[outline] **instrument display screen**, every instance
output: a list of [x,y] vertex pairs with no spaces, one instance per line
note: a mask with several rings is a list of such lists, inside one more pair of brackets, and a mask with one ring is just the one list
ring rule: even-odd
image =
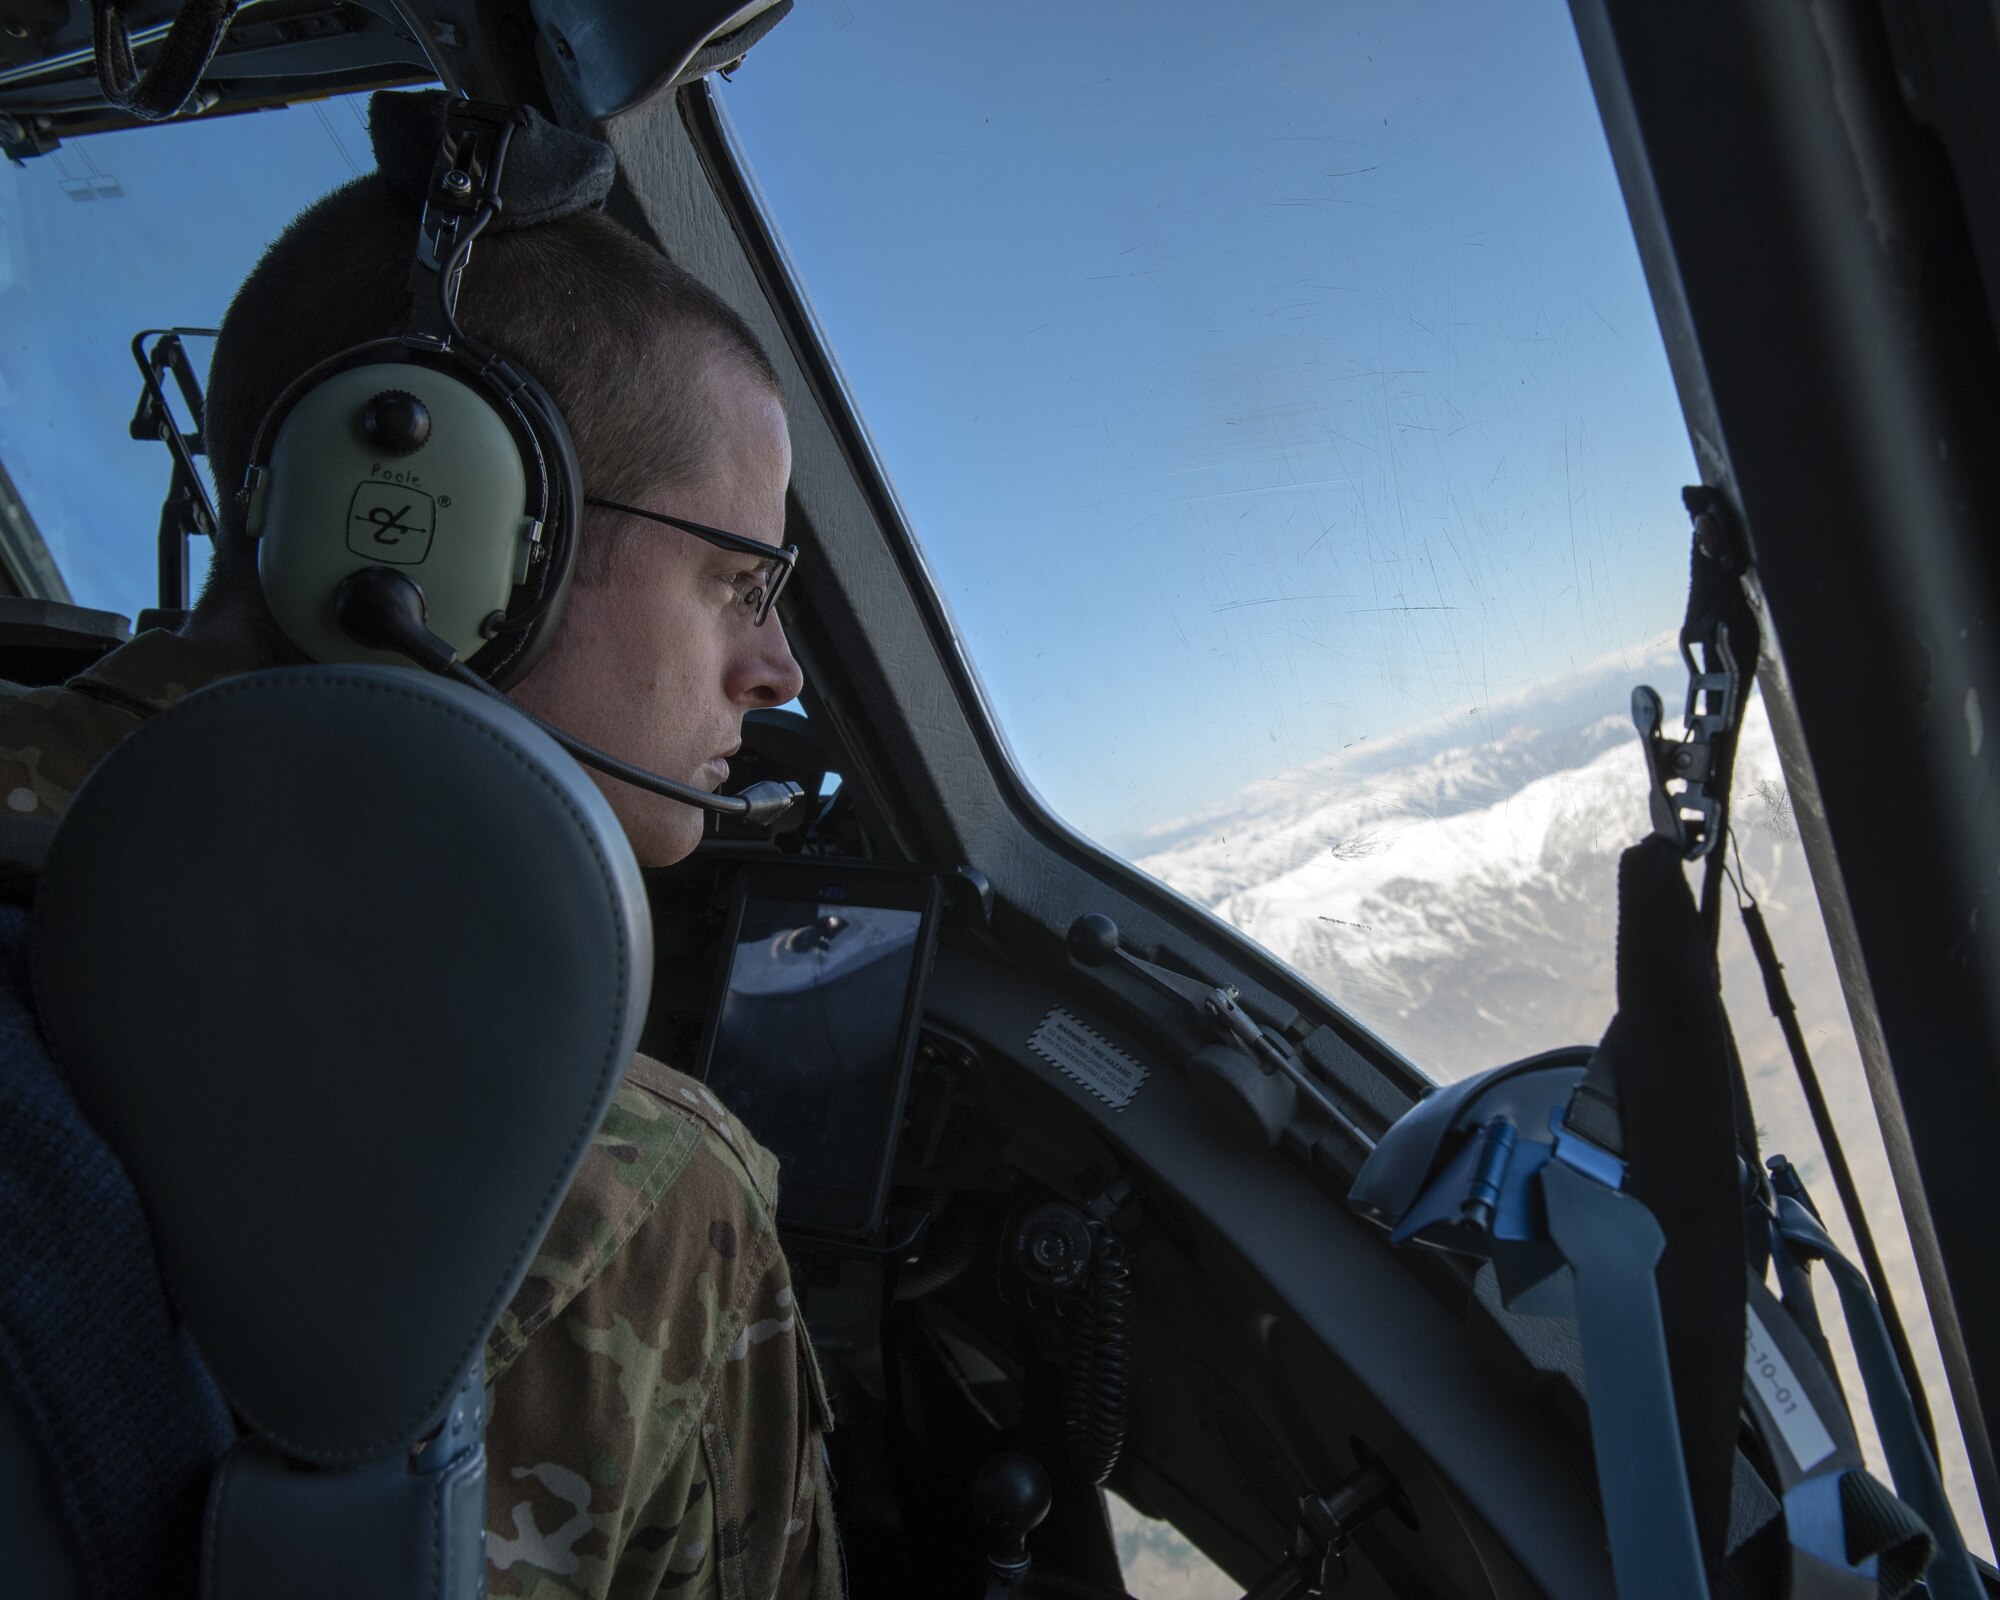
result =
[[881,1217],[919,1020],[922,980],[927,972],[939,899],[938,882],[931,876],[826,864],[745,867],[731,912],[727,966],[707,1028],[700,1075],[754,1136],[780,1159],[780,1225],[789,1231],[860,1237],[875,1229]]

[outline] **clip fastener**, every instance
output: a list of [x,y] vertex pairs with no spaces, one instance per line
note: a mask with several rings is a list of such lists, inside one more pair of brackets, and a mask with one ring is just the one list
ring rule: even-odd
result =
[[409,334],[448,346],[456,332],[454,319],[460,278],[466,262],[460,247],[501,208],[500,186],[510,139],[524,118],[516,108],[455,99],[446,106],[439,147],[427,185],[410,285],[413,296]]
[[[1690,668],[1685,738],[1674,742],[1663,734],[1664,708],[1658,692],[1645,684],[1634,688],[1630,705],[1648,769],[1650,814],[1655,831],[1672,841],[1688,861],[1706,856],[1717,844],[1724,797],[1710,786],[1716,774],[1718,744],[1734,726],[1741,679],[1725,634],[1719,627],[1709,642],[1723,670],[1702,672],[1695,664],[1689,647],[1682,646]],[[1710,709],[1700,709],[1705,696]]]
[[1720,798],[1708,792],[1706,785],[1713,763],[1713,747],[1696,733],[1679,742],[1667,739],[1662,731],[1664,708],[1657,690],[1643,684],[1632,691],[1631,714],[1639,735],[1649,776],[1649,810],[1654,832],[1670,840],[1686,859],[1693,860],[1707,853],[1714,841],[1715,824],[1720,814]]
[[1688,861],[1706,856],[1717,843],[1724,796],[1710,786],[1717,772],[1718,746],[1735,726],[1741,689],[1741,676],[1724,628],[1719,625],[1701,641],[1721,670],[1705,671],[1696,663],[1691,642],[1683,638],[1682,652],[1689,670],[1684,739],[1672,741],[1663,734],[1664,708],[1658,692],[1645,684],[1634,688],[1630,705],[1648,769],[1650,816],[1656,832],[1672,841]]
[[1632,712],[1648,768],[1653,828],[1691,861],[1708,855],[1719,841],[1727,796],[1727,751],[1742,712],[1743,670],[1731,645],[1729,610],[1721,596],[1737,587],[1745,562],[1731,547],[1725,508],[1713,491],[1693,487],[1682,494],[1694,522],[1695,562],[1688,617],[1680,633],[1680,650],[1688,672],[1683,739],[1674,742],[1663,734],[1664,709],[1658,692],[1646,685],[1632,691]]

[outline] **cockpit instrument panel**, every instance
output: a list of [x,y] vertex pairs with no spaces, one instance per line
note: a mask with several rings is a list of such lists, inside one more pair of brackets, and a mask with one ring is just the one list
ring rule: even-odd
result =
[[861,1240],[875,1231],[882,1219],[941,903],[937,877],[834,861],[747,865],[739,875],[727,923],[726,956],[699,1058],[698,1074],[780,1159],[784,1175],[779,1222],[786,1233]]

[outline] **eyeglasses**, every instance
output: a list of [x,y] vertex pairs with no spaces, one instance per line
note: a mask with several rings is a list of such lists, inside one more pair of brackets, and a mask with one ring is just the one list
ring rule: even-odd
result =
[[585,497],[585,505],[614,511],[676,528],[721,549],[763,558],[768,564],[765,580],[745,596],[745,603],[752,607],[755,625],[761,626],[770,615],[796,566],[798,551],[795,545],[777,546],[687,520],[596,497]]

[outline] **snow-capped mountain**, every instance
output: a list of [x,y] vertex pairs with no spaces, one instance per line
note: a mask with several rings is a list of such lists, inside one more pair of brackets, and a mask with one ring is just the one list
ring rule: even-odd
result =
[[[1628,709],[1632,685],[1650,680],[1673,707],[1685,686],[1684,670],[1670,642],[1585,669],[1570,679],[1349,751],[1250,788],[1229,804],[1154,831],[1139,864],[1280,954],[1429,1070],[1445,1078],[1558,1044],[1594,1041],[1612,1012],[1617,855],[1649,830],[1645,770]],[[1754,706],[1739,754],[1737,820],[1746,863],[1775,926],[1795,904],[1813,906],[1801,856],[1789,833],[1777,755],[1760,706]]]

